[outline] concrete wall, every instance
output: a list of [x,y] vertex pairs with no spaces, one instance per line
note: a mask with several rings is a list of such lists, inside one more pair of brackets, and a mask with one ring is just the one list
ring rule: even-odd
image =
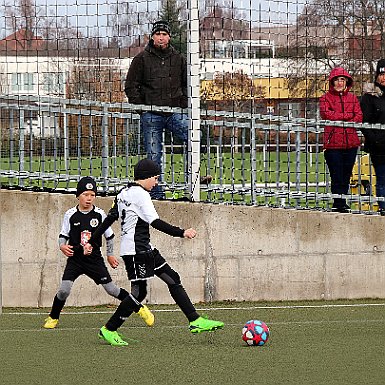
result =
[[[292,300],[300,299],[385,298],[385,217],[276,209],[257,207],[227,206],[179,202],[155,202],[161,218],[183,227],[196,227],[199,236],[193,240],[174,238],[153,230],[152,241],[168,261],[181,275],[183,283],[194,302],[214,300]],[[64,212],[77,203],[75,196],[69,195],[0,190],[0,241],[2,265],[3,305],[8,307],[39,306],[49,307],[59,285],[66,259],[58,249],[57,240]],[[81,277],[76,282],[67,303],[76,306],[116,303],[113,299],[86,277]],[[166,286],[155,278],[150,282],[148,303],[172,303]],[[123,263],[115,270],[111,270],[112,277],[121,286],[129,288]],[[108,211],[113,197],[98,197],[96,204]],[[113,227],[117,235],[115,245],[116,256],[119,251],[119,228],[117,222]]]

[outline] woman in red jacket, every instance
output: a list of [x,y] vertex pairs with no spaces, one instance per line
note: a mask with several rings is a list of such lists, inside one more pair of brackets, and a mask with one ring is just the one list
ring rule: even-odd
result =
[[[324,131],[324,155],[329,170],[331,181],[331,190],[332,194],[345,195],[349,192],[349,184],[358,149],[360,145],[360,140],[355,128],[348,125],[344,126],[325,126]],[[340,67],[336,67],[331,72],[329,78],[329,91],[324,94],[320,99],[320,114],[322,119],[343,122],[362,122],[362,113],[358,99],[353,93],[349,92],[353,84],[353,80],[349,73]],[[338,212],[349,212],[351,208],[347,205],[345,197],[334,198],[332,210]]]

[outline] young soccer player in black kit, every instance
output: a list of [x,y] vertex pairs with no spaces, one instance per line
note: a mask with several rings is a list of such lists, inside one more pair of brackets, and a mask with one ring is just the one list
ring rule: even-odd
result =
[[199,333],[205,331],[211,331],[223,328],[224,322],[210,320],[199,315],[181,283],[179,274],[173,270],[158,251],[150,243],[150,237],[149,226],[172,236],[191,239],[196,236],[196,231],[191,228],[185,230],[167,223],[159,218],[152,201],[149,192],[158,182],[160,171],[159,165],[150,159],[143,159],[135,166],[134,173],[135,183],[131,183],[118,194],[106,218],[84,247],[84,253],[90,252],[97,244],[96,240],[114,221],[121,219],[121,247],[120,254],[126,266],[128,277],[131,282],[131,296],[127,296],[121,303],[106,325],[100,329],[99,336],[115,347],[129,345],[120,335],[117,330],[132,313],[135,308],[135,303],[143,301],[147,294],[147,280],[155,275],[167,284],[170,294],[187,318],[189,322],[189,328],[192,333]]
[[70,293],[73,283],[79,276],[84,274],[91,278],[97,285],[101,284],[108,294],[122,301],[125,297],[131,297],[135,305],[133,310],[137,312],[144,320],[149,327],[154,323],[154,316],[147,307],[142,305],[124,289],[118,287],[113,283],[104,261],[101,253],[102,237],[103,233],[107,244],[107,260],[112,268],[116,268],[119,264],[117,259],[113,255],[113,242],[114,234],[110,226],[95,239],[95,246],[89,255],[84,255],[83,248],[97,228],[103,221],[106,217],[105,212],[94,205],[97,189],[94,179],[90,177],[84,177],[77,183],[77,188],[76,195],[79,201],[78,205],[70,209],[65,213],[59,238],[59,247],[63,254],[68,257],[60,288],[54,298],[51,311],[43,326],[45,329],[53,329],[57,326],[60,314]]

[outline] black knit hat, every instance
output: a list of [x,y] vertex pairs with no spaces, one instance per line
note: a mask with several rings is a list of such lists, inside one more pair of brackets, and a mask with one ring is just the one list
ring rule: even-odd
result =
[[96,195],[97,191],[97,188],[95,180],[91,177],[87,176],[80,179],[77,185],[76,196],[77,197],[86,191],[94,191]]
[[376,79],[378,75],[385,73],[385,59],[380,59],[377,64],[376,73]]
[[159,165],[153,161],[149,159],[143,159],[138,162],[134,168],[134,180],[142,180],[153,177],[153,176],[160,175],[161,170]]
[[159,20],[161,21],[156,21],[153,25],[151,33],[151,36],[153,36],[156,32],[161,31],[163,31],[167,33],[167,34],[171,36],[171,30],[169,25],[167,21]]

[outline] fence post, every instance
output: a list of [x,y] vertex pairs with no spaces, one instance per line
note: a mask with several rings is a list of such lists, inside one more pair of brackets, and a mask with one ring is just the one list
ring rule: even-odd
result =
[[67,177],[69,174],[69,167],[70,169],[69,160],[70,155],[69,152],[69,135],[68,124],[66,108],[66,104],[63,104],[63,142],[64,150],[63,148],[65,170]]
[[256,180],[256,171],[257,167],[256,160],[256,129],[255,118],[252,117],[251,120],[250,131],[251,129],[250,136],[250,146],[251,168],[251,181],[250,179],[251,187],[251,204],[255,204],[256,202],[256,194],[255,190]]
[[[301,180],[301,134],[300,127],[298,124],[296,127],[296,138],[295,142],[296,152],[296,193],[302,192],[301,191],[301,184],[300,186]],[[296,199],[296,203],[297,207],[300,207],[300,199]]]
[[187,60],[188,68],[188,91],[189,107],[188,109],[189,123],[188,160],[189,158],[188,173],[189,197],[196,202],[200,201],[200,112],[200,81],[199,77],[200,73],[199,46],[199,28],[198,5],[198,0],[188,0],[188,19],[189,23],[188,34]]
[[101,130],[102,128],[102,150],[101,148],[102,154],[102,165],[101,174],[103,191],[106,192],[108,191],[108,181],[109,171],[108,156],[109,152],[108,133],[108,110],[107,105],[104,105],[103,108],[102,125]]
[[[20,174],[22,174],[24,170],[25,150],[25,137],[24,116],[24,110],[22,109],[20,110],[19,119],[19,170]],[[19,177],[19,184],[20,186],[24,186],[24,179]]]
[[[1,237],[0,238],[0,314],[2,314],[2,289],[3,285],[2,270],[2,260],[3,260],[2,256],[2,252]],[[2,221],[0,221],[0,235],[2,230],[1,228],[1,225]]]

